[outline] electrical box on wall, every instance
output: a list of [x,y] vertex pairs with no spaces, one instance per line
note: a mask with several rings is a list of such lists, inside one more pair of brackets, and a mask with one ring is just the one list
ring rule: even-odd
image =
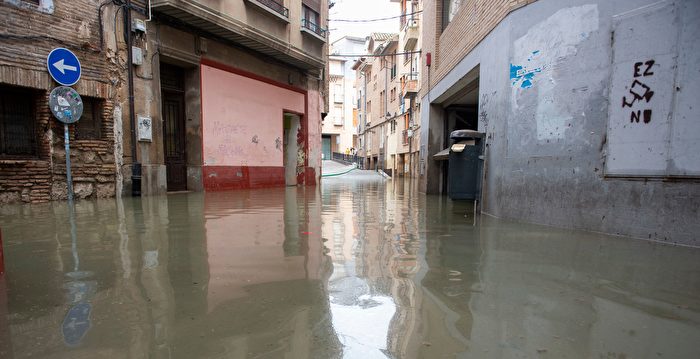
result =
[[132,46],[132,64],[138,66],[143,65],[143,51],[142,49],[138,47]]
[[138,141],[143,142],[152,142],[152,118],[140,115],[139,115],[137,119],[138,127]]
[[132,31],[135,32],[145,33],[146,31],[146,24],[144,20],[140,19],[133,19],[132,22]]

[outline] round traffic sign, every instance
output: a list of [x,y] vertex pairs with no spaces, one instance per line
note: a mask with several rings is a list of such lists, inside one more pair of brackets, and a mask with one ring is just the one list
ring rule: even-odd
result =
[[49,107],[54,116],[60,121],[67,124],[71,124],[77,122],[83,114],[83,103],[79,94],[72,88],[64,86],[59,86],[52,90],[49,96]]
[[62,48],[56,48],[51,51],[47,57],[47,67],[50,74],[55,81],[64,86],[72,86],[79,81],[81,74],[81,65],[76,55],[68,49]]

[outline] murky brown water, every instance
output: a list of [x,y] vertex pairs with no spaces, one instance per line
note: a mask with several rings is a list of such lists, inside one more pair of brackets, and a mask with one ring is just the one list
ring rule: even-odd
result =
[[17,358],[513,358],[700,358],[700,250],[659,245],[640,241],[482,218],[475,227],[470,204],[419,195],[401,180],[386,184],[360,176],[324,180],[322,188],[179,194],[153,198],[77,202],[74,242],[66,203],[0,207],[0,220],[5,248],[6,276],[0,283],[0,358]]

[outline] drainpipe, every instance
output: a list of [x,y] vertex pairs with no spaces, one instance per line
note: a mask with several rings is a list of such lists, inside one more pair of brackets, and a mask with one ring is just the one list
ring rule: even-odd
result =
[[137,156],[135,107],[134,98],[134,80],[132,56],[131,15],[131,0],[126,0],[124,12],[124,22],[125,40],[127,48],[127,62],[128,84],[129,115],[131,131],[131,145],[132,167],[132,173],[131,177],[132,185],[132,196],[136,197],[141,196],[141,176],[142,170],[141,165],[138,161]]

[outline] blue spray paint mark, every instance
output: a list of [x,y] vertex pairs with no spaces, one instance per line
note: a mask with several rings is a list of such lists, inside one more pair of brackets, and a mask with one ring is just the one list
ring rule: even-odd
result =
[[[532,68],[532,69],[522,66],[510,64],[510,78],[512,86],[517,86],[519,82],[520,88],[527,88],[532,87],[535,74],[542,71],[542,67]],[[526,60],[529,62],[537,55],[540,53],[540,49],[532,52],[532,55]]]
[[541,72],[541,68],[528,69],[521,66],[510,64],[510,73],[511,85],[516,86],[520,81],[520,88],[528,88],[532,86],[535,74]]

